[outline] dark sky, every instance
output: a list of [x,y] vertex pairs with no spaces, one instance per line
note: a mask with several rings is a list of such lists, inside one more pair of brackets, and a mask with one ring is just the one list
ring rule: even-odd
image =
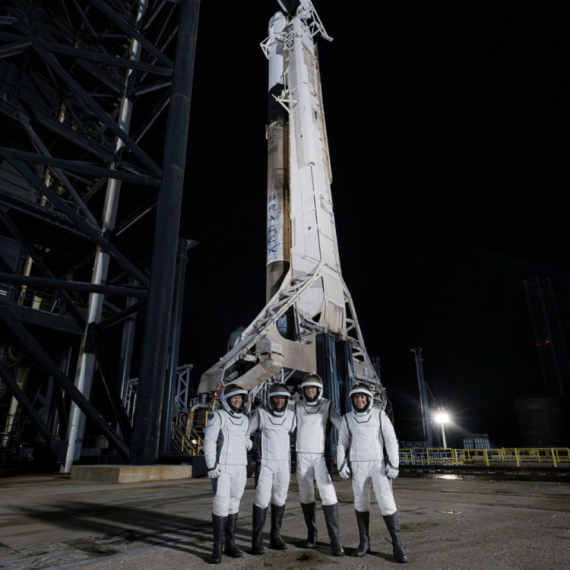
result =
[[[323,94],[334,180],[332,188],[343,275],[353,297],[369,354],[381,358],[382,380],[394,404],[396,428],[401,439],[420,438],[418,396],[413,347],[423,347],[425,376],[436,398],[451,409],[456,423],[449,438],[459,444],[465,432],[488,433],[497,445],[516,445],[518,437],[513,401],[518,396],[543,389],[522,280],[539,275],[550,275],[564,326],[568,332],[570,280],[567,265],[568,189],[567,98],[561,84],[568,50],[563,20],[553,3],[525,2],[314,2],[333,43],[319,40]],[[197,239],[201,244],[190,251],[180,363],[194,363],[194,379],[225,354],[228,336],[235,327],[248,325],[265,304],[265,245],[267,64],[258,44],[267,37],[267,22],[278,6],[273,0],[254,0],[247,3],[202,1],[192,106],[182,237]]]

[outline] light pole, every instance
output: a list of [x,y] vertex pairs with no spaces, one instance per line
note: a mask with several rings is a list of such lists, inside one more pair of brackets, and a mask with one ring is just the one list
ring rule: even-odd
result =
[[443,447],[447,449],[447,445],[445,433],[445,424],[450,421],[450,417],[448,413],[444,410],[440,408],[436,413],[434,417],[435,421],[441,424],[442,435],[443,443]]

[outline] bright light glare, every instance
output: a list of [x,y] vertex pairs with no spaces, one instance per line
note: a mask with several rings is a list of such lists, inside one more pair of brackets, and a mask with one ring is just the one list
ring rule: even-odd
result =
[[443,424],[447,423],[450,421],[450,417],[448,413],[446,412],[440,411],[435,414],[434,418],[436,422]]

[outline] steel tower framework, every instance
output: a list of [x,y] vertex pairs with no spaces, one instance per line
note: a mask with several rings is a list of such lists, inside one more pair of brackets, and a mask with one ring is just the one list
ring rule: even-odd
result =
[[[176,361],[181,303],[180,293],[188,241],[178,239],[194,61],[200,0],[149,1],[105,0],[4,0],[0,6],[0,278],[0,377],[67,471],[83,442],[85,417],[125,461],[135,464],[154,463],[158,454],[160,418],[165,387],[176,381]],[[123,405],[135,334],[142,336],[136,415],[132,427]],[[90,395],[93,382],[105,389]]]

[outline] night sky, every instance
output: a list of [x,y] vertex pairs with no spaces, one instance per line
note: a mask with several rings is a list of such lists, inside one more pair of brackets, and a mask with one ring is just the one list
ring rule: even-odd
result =
[[[452,411],[456,426],[449,430],[448,441],[457,446],[467,433],[488,433],[496,445],[516,445],[519,439],[513,401],[518,396],[542,391],[543,387],[522,280],[539,275],[551,276],[563,327],[570,335],[570,281],[567,266],[568,189],[567,158],[568,106],[562,84],[568,50],[563,20],[554,3],[524,2],[336,2],[315,0],[315,5],[333,42],[319,41],[323,94],[333,173],[332,188],[343,275],[353,297],[369,355],[381,357],[381,377],[394,406],[396,428],[400,439],[421,439],[415,362],[411,347],[423,348],[425,376],[437,400]],[[228,335],[239,326],[247,326],[265,305],[265,247],[267,63],[258,44],[267,37],[267,22],[278,7],[275,1],[227,2],[202,2],[192,104],[186,190],[181,235],[201,242],[190,251],[179,363],[194,363],[194,380],[226,353]]]

